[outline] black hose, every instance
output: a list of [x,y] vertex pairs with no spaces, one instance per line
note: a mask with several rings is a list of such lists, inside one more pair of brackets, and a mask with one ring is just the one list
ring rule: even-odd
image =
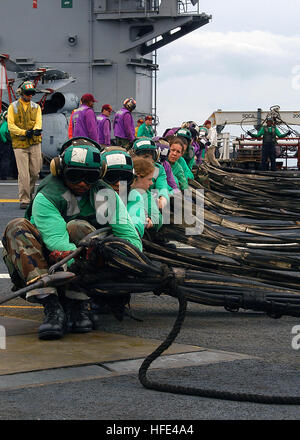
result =
[[177,290],[177,297],[179,305],[178,315],[171,331],[163,343],[152,353],[144,360],[139,370],[138,376],[141,383],[145,388],[157,391],[186,395],[192,395],[201,397],[219,399],[223,400],[238,401],[265,404],[296,405],[300,405],[300,397],[282,396],[266,395],[246,393],[235,393],[210,389],[184,387],[170,384],[164,384],[151,380],[147,379],[147,371],[154,360],[158,358],[173,343],[180,331],[185,318],[187,303],[186,298],[179,287]]

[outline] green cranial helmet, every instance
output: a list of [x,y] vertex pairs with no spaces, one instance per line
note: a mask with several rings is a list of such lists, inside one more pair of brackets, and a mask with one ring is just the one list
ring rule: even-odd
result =
[[107,171],[112,169],[117,170],[127,170],[132,171],[133,169],[133,162],[131,157],[124,149],[124,151],[120,149],[115,149],[117,150],[105,151],[101,154],[101,160],[105,162],[107,167]]
[[150,138],[143,137],[145,138],[140,138],[134,142],[133,146],[133,150],[137,155],[141,154],[146,154],[150,153],[152,156],[154,161],[158,161],[159,154],[158,149],[154,141]]
[[191,130],[189,130],[185,128],[180,128],[175,134],[176,136],[186,138],[188,142],[189,145],[192,139],[192,135],[190,131]]
[[133,163],[131,156],[125,150],[121,148],[107,148],[101,155],[102,165],[106,168],[103,180],[109,184],[114,184],[120,181],[125,181],[129,184],[131,184],[133,180],[134,176],[134,172]]
[[208,135],[208,131],[206,127],[204,126],[199,126],[199,137],[204,137]]
[[20,86],[20,90],[22,94],[29,95],[34,95],[36,92],[36,90],[32,81],[26,81]]
[[95,147],[91,145],[77,145],[75,146],[71,146],[66,148],[63,154],[63,159],[65,167],[79,168],[88,169],[100,169],[101,163],[100,151]]

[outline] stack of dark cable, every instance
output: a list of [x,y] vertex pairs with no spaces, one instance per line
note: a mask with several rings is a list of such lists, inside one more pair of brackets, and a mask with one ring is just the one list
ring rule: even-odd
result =
[[[225,307],[229,312],[241,309],[263,312],[274,318],[284,316],[300,316],[300,289],[299,285],[300,253],[300,210],[297,205],[300,198],[300,175],[296,173],[275,173],[254,175],[222,170],[205,165],[201,171],[209,176],[209,187],[203,187],[200,179],[191,180],[192,196],[189,202],[202,234],[186,235],[186,226],[184,219],[181,224],[164,225],[164,235],[170,239],[196,248],[197,253],[193,250],[171,249],[148,240],[143,240],[144,249],[143,253],[126,241],[112,236],[105,238],[94,233],[92,239],[84,241],[79,246],[92,248],[95,261],[89,261],[79,256],[71,267],[67,282],[72,283],[72,275],[77,288],[87,292],[89,296],[100,295],[105,298],[114,295],[140,293],[152,291],[157,295],[164,294],[177,298],[179,305],[179,312],[172,330],[164,342],[142,364],[139,374],[140,381],[145,387],[162,391],[232,400],[249,401],[264,403],[299,404],[300,398],[238,394],[209,390],[198,390],[156,383],[147,379],[146,372],[152,362],[171,345],[179,332],[185,316],[187,301],[213,306]],[[204,189],[203,199],[204,217],[197,219],[196,198],[198,189]]]
[[300,210],[297,203],[300,198],[300,172],[263,173],[256,175],[231,170],[230,172],[204,165],[201,171],[209,176],[209,188],[205,188],[196,180],[189,182],[195,193],[199,189],[204,189],[204,219],[199,219],[204,229],[200,235],[187,236],[185,232],[186,224],[166,226],[164,231],[169,239],[192,246],[199,250],[197,254],[193,251],[171,250],[144,240],[146,256],[174,267],[187,268],[183,287],[187,300],[217,306],[223,306],[229,310],[247,309],[265,312],[271,316],[278,317],[284,315],[299,316],[300,294]]
[[[187,302],[189,300],[211,305],[223,305],[233,310],[240,307],[264,311],[275,317],[281,314],[300,316],[300,301],[294,293],[286,289],[260,283],[255,281],[238,279],[230,276],[226,277],[197,270],[184,269],[182,264],[177,268],[161,262],[156,262],[150,259],[126,241],[111,236],[103,240],[95,238],[92,243],[96,256],[101,258],[106,262],[105,267],[99,268],[93,279],[90,274],[83,274],[79,282],[83,287],[88,282],[89,293],[108,295],[115,292],[122,293],[152,291],[158,294],[163,292],[177,298],[179,305],[178,315],[171,331],[163,343],[143,361],[139,371],[139,379],[144,387],[159,391],[227,400],[274,404],[300,404],[300,397],[280,396],[241,393],[184,387],[171,384],[164,384],[148,379],[147,372],[152,362],[160,356],[174,341],[180,330],[185,317]],[[116,270],[123,282],[116,283]],[[227,287],[221,296],[218,285],[222,288]]]

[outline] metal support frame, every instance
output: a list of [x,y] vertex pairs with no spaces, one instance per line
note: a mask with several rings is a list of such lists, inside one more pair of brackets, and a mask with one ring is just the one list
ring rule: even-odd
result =
[[[300,171],[300,137],[296,137],[292,138],[283,138],[277,140],[277,145],[285,149],[285,156],[280,155],[277,158],[285,159],[285,169],[288,168],[287,164],[287,160],[294,158],[288,156],[288,152],[290,148],[297,151],[294,157],[297,160],[297,167]],[[262,146],[262,140],[254,140],[251,138],[247,138],[244,136],[240,136],[242,137],[236,139],[233,143],[234,147],[238,146],[238,149],[235,148],[236,153],[239,151],[244,149],[244,147],[252,147],[251,151],[260,151]],[[257,156],[256,160],[261,160]],[[245,159],[245,162],[250,161]],[[251,160],[255,161],[255,159]]]

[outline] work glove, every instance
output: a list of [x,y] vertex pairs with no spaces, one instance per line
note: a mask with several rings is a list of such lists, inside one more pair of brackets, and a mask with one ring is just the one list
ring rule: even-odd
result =
[[34,130],[33,131],[33,136],[40,136],[42,132],[42,130],[40,129],[36,129]]
[[292,133],[291,130],[288,130],[287,134],[286,132],[286,136],[288,136]]
[[54,264],[60,261],[72,253],[74,251],[63,251],[53,250],[49,255],[49,262],[52,264]]
[[247,134],[251,137],[252,137],[252,133],[249,131],[247,131]]
[[31,138],[33,136],[34,132],[34,131],[32,128],[31,130],[27,130],[25,135],[27,138]]

